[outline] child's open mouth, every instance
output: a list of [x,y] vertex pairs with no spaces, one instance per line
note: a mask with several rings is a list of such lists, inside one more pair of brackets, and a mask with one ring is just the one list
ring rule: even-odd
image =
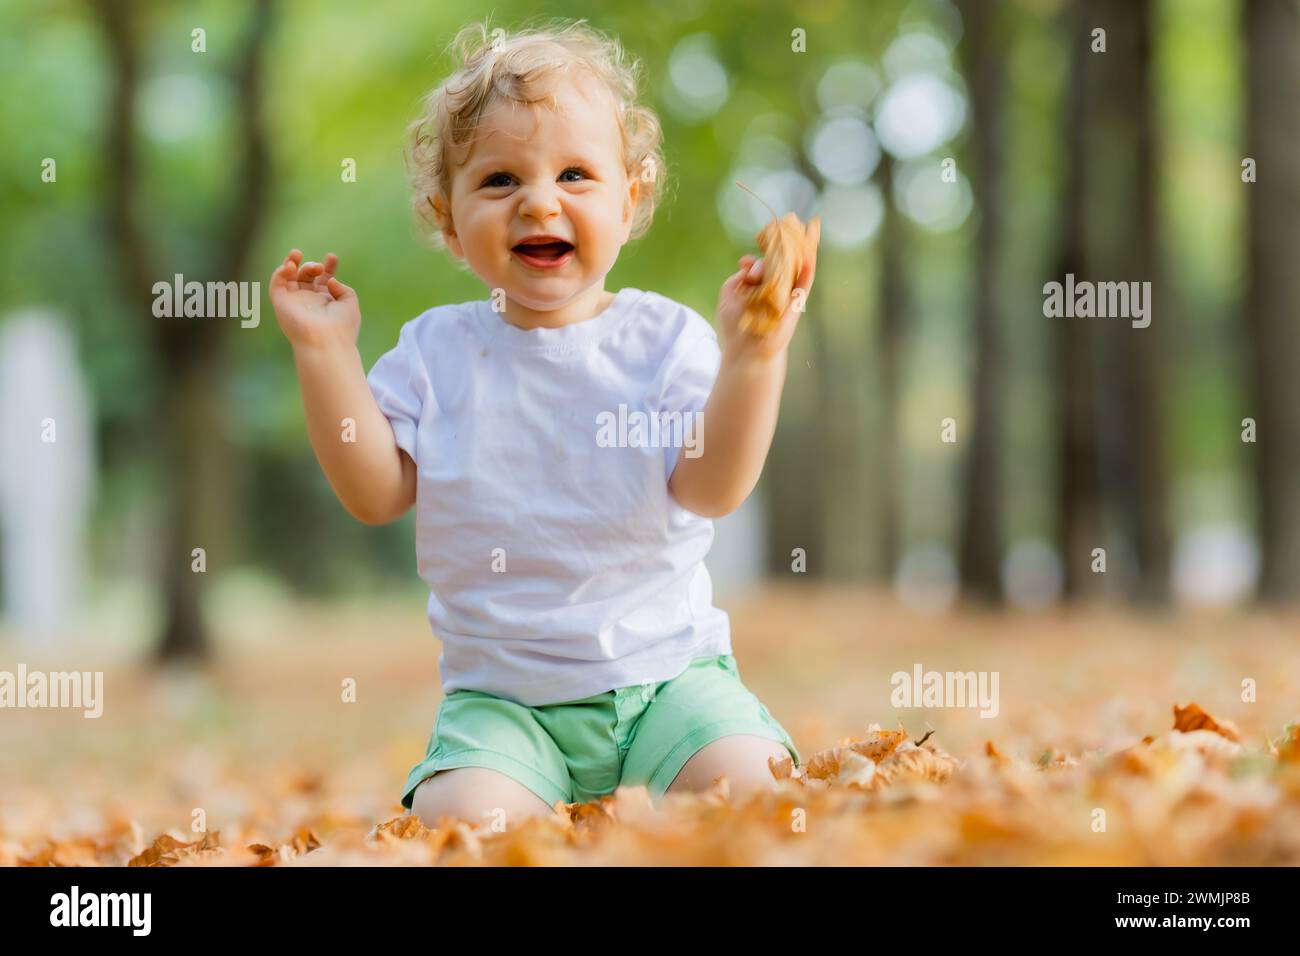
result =
[[512,248],[513,253],[524,263],[532,267],[546,269],[557,268],[567,263],[572,256],[574,247],[572,243],[557,237],[544,235],[526,238]]

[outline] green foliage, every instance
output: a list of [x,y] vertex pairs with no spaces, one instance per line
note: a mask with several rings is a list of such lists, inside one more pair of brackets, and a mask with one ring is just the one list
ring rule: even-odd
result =
[[[241,279],[263,282],[261,327],[233,330],[226,401],[233,441],[246,461],[241,491],[244,558],[312,591],[413,576],[410,519],[379,531],[357,525],[336,504],[307,443],[290,354],[265,296],[266,277],[292,245],[314,258],[338,252],[341,277],[359,291],[364,318],[360,346],[367,367],[395,342],[400,325],[433,305],[485,296],[476,277],[419,243],[408,212],[402,137],[421,97],[451,66],[445,48],[458,26],[487,15],[507,27],[532,17],[588,17],[644,61],[647,98],[663,118],[671,187],[650,234],[627,248],[607,282],[655,289],[711,316],[718,288],[744,250],[724,230],[716,205],[750,121],[764,112],[794,117],[787,145],[798,150],[800,125],[816,111],[815,84],[830,63],[859,56],[877,68],[903,17],[926,17],[943,4],[670,0],[663,3],[508,3],[306,2],[279,3],[264,65],[272,182],[267,219]],[[6,305],[56,304],[76,320],[101,426],[102,508],[156,495],[133,459],[148,452],[161,395],[146,339],[153,316],[137,314],[124,302],[105,226],[105,128],[111,65],[89,5],[0,4],[0,134],[7,148],[0,152],[0,296]],[[1181,361],[1200,376],[1237,334],[1226,308],[1237,294],[1241,200],[1228,167],[1237,165],[1237,48],[1228,7],[1208,0],[1161,5],[1158,72],[1167,160],[1161,184],[1170,266],[1194,333],[1179,344]],[[141,201],[137,211],[162,278],[209,267],[211,227],[239,191],[239,133],[228,69],[245,31],[246,5],[210,2],[196,5],[140,4],[141,106],[133,129],[140,148]],[[1039,289],[1052,255],[1061,158],[1059,110],[1065,60],[1052,4],[1011,3],[1006,169],[1008,389],[1028,400],[1007,404],[1014,456],[1039,455],[1049,475],[1044,397],[1050,383]],[[922,352],[907,367],[909,393],[927,410],[926,394],[961,394],[970,372],[967,327],[972,219],[957,233],[939,237],[908,229],[907,275],[917,300],[913,333]],[[871,372],[878,252],[874,241],[858,249],[825,252],[817,289],[830,305],[809,319],[825,323],[833,358],[825,370],[792,362],[791,393],[795,409],[817,388],[852,397]],[[717,114],[701,122],[682,119],[666,107],[667,64],[675,43],[695,33],[710,36],[729,77],[730,96]],[[1225,378],[1193,404],[1171,405],[1179,459],[1208,469],[1234,467],[1232,442],[1206,431],[1234,421],[1239,381]],[[1050,488],[1014,479],[1012,526],[1041,527],[1050,509]],[[933,503],[950,476],[944,464],[924,463],[923,530],[940,534],[955,518]],[[40,162],[57,158],[58,184],[40,183]],[[790,53],[790,30],[807,30],[808,53]],[[205,28],[208,53],[190,51],[190,30]],[[340,182],[343,158],[357,161],[358,182]]]

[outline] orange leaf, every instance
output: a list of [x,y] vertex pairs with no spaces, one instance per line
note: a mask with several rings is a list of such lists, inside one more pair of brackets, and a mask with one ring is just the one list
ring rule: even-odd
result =
[[1175,723],[1173,729],[1185,733],[1197,730],[1207,730],[1215,732],[1232,741],[1240,741],[1240,734],[1236,726],[1229,721],[1217,721],[1195,703],[1191,703],[1184,707],[1174,706]]
[[767,336],[777,328],[790,305],[795,283],[806,262],[815,256],[820,236],[820,216],[805,225],[793,212],[766,224],[756,237],[763,259],[763,281],[757,286],[750,287],[744,311],[739,321],[740,330],[759,337]]
[[793,768],[793,759],[787,752],[779,758],[775,757],[769,757],[768,764],[770,770],[776,779],[788,779],[792,776]]
[[885,731],[877,729],[869,729],[868,737],[861,741],[855,741],[849,745],[851,749],[867,757],[878,763],[887,756],[895,751],[898,746],[907,739],[908,735],[905,730]]
[[205,833],[201,839],[188,843],[181,842],[165,833],[160,835],[153,844],[129,861],[127,865],[131,867],[174,866],[184,858],[196,855],[214,853],[220,851],[219,833],[215,832]]

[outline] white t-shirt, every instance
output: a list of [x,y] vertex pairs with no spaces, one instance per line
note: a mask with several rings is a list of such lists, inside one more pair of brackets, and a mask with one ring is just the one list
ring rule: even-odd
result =
[[367,378],[372,391],[418,471],[416,548],[420,575],[429,586],[428,619],[444,646],[439,662],[444,693],[471,688],[534,706],[583,698],[624,686],[672,679],[697,657],[731,653],[729,617],[712,603],[712,581],[702,561],[713,541],[713,522],[678,506],[667,485],[682,446],[703,448],[703,434],[686,431],[661,413],[702,411],[721,363],[717,337],[709,323],[690,308],[653,292],[624,287],[600,315],[561,328],[525,330],[510,324],[484,300],[433,308],[402,326],[397,346],[380,358]]

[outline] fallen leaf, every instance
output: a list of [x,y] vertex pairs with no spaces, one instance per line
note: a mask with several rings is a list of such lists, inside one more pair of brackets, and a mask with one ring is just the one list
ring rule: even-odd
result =
[[1186,733],[1197,730],[1208,730],[1234,741],[1240,741],[1240,733],[1231,721],[1217,721],[1195,703],[1191,703],[1184,707],[1174,706],[1174,730]]
[[177,840],[166,833],[162,834],[144,851],[130,860],[127,865],[133,867],[174,866],[187,856],[220,852],[219,832],[213,831],[204,834],[201,839],[188,843]]

